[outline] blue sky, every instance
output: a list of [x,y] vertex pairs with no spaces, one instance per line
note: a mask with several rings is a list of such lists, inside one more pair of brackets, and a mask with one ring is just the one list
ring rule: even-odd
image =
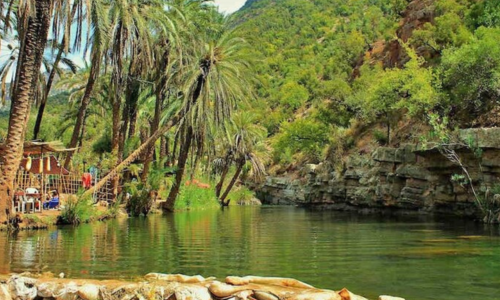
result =
[[214,0],[215,4],[219,6],[220,11],[228,13],[231,13],[237,10],[243,6],[246,1],[247,0]]

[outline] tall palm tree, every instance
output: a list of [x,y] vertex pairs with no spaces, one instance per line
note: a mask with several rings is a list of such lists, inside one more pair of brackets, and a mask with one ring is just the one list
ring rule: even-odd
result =
[[[84,93],[80,102],[80,106],[73,131],[69,146],[72,149],[77,147],[80,135],[83,125],[87,109],[90,103],[95,84],[101,72],[101,64],[106,46],[109,39],[108,29],[108,23],[107,8],[105,5],[104,0],[93,0],[91,3],[91,8],[88,13],[90,17],[91,38],[88,38],[85,45],[84,53],[86,53],[89,46],[91,47],[90,54],[91,60],[90,75],[88,78]],[[70,168],[71,159],[74,151],[69,151],[67,154],[64,165],[66,169]]]
[[181,133],[180,137],[181,141],[174,184],[167,198],[165,205],[166,209],[172,211],[179,192],[187,161],[189,151],[194,140],[196,147],[202,147],[210,122],[222,125],[226,118],[230,116],[232,110],[240,100],[245,99],[250,89],[248,73],[249,67],[249,58],[245,56],[245,41],[235,36],[235,32],[228,27],[227,19],[221,19],[222,25],[220,32],[207,32],[199,66],[187,75],[186,79],[187,87],[185,93],[187,100],[184,109],[185,115],[180,126]]
[[[267,131],[263,126],[256,124],[254,116],[244,111],[240,111],[232,118],[227,130],[229,138],[227,139],[228,145],[228,154],[226,154],[220,179],[216,187],[216,195],[223,204],[240,175],[245,164],[249,163],[252,174],[256,180],[261,179],[265,174],[265,168],[264,163],[267,159],[267,154],[268,150],[265,146],[264,141],[267,135]],[[230,182],[221,196],[221,192],[232,161],[236,163],[236,170]]]
[[[235,31],[230,29],[226,19],[222,21],[224,30],[217,32],[212,32],[204,37],[206,42],[200,44],[196,51],[198,59],[195,64],[190,64],[183,81],[186,87],[183,92],[184,102],[181,109],[159,127],[146,141],[119,164],[106,176],[93,187],[99,189],[109,180],[113,178],[127,166],[133,162],[163,135],[174,127],[191,126],[193,130],[193,135],[203,131],[209,120],[222,123],[229,115],[235,104],[243,99],[248,99],[250,87],[249,83],[252,78],[249,73],[251,63],[246,51],[246,44],[244,40],[237,36]],[[187,161],[186,151],[191,147],[184,147],[184,151],[180,151],[180,155],[186,156],[186,162],[178,162],[175,182],[167,201],[166,209],[173,210],[184,172],[179,171]],[[190,137],[190,130],[185,130],[185,136]],[[93,188],[85,193],[90,194]]]
[[20,37],[20,51],[11,96],[12,100],[7,137],[4,147],[5,151],[2,155],[3,164],[0,179],[0,222],[6,222],[10,213],[11,201],[14,185],[14,181],[23,153],[23,145],[31,103],[31,99],[38,79],[38,74],[42,64],[43,52],[47,43],[49,28],[53,19],[52,28],[59,28],[68,18],[53,18],[54,14],[62,16],[69,1],[47,0],[38,0],[36,1],[11,1],[7,14],[14,9],[16,10],[18,36]]

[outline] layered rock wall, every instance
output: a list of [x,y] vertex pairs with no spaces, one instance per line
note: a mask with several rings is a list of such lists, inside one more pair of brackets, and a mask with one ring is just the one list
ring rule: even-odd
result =
[[[398,148],[380,147],[369,155],[354,155],[349,158],[342,173],[331,172],[327,173],[318,171],[318,166],[310,165],[305,168],[302,179],[268,178],[265,184],[257,189],[257,196],[265,204],[292,204],[342,210],[382,210],[449,213],[461,215],[472,215],[476,213],[475,198],[471,192],[469,185],[463,186],[451,177],[463,174],[462,167],[446,159],[437,149],[423,149],[417,145],[404,145]],[[473,153],[470,148],[459,147],[455,150],[461,161],[470,173],[474,186],[479,193],[488,189],[493,190],[500,185],[500,129],[470,129],[461,132],[462,140],[473,140],[476,148],[480,150],[480,155]]]

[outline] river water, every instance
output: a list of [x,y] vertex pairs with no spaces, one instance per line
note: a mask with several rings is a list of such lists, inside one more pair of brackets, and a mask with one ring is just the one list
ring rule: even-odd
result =
[[63,272],[69,277],[134,279],[151,272],[194,274],[223,278],[228,275],[250,275],[293,277],[322,288],[339,289],[346,287],[355,292],[375,299],[382,294],[398,295],[410,299],[438,299],[442,300],[471,299],[491,300],[500,298],[500,236],[498,227],[489,227],[462,220],[413,217],[364,216],[338,212],[318,212],[288,207],[232,207],[222,210],[190,212],[144,218],[121,219],[100,223],[35,232],[21,232],[9,238],[6,233],[0,233],[0,273],[31,271],[38,272],[50,271],[56,274]]

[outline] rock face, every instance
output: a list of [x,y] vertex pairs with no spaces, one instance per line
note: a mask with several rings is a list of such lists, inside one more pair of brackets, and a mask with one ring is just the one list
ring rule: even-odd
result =
[[[327,209],[350,210],[380,210],[411,211],[429,213],[447,213],[470,216],[476,213],[475,197],[465,188],[451,179],[454,174],[462,174],[462,169],[448,160],[435,149],[423,149],[414,145],[403,145],[398,148],[379,148],[369,155],[356,155],[349,158],[342,173],[333,172],[325,174],[310,166],[305,167],[303,179],[268,178],[264,184],[257,189],[257,196],[265,204],[292,204]],[[463,140],[472,140],[481,153],[480,157],[475,156],[470,149],[462,148],[455,149],[471,176],[476,190],[483,191],[500,185],[500,128],[463,130],[460,134]]]

